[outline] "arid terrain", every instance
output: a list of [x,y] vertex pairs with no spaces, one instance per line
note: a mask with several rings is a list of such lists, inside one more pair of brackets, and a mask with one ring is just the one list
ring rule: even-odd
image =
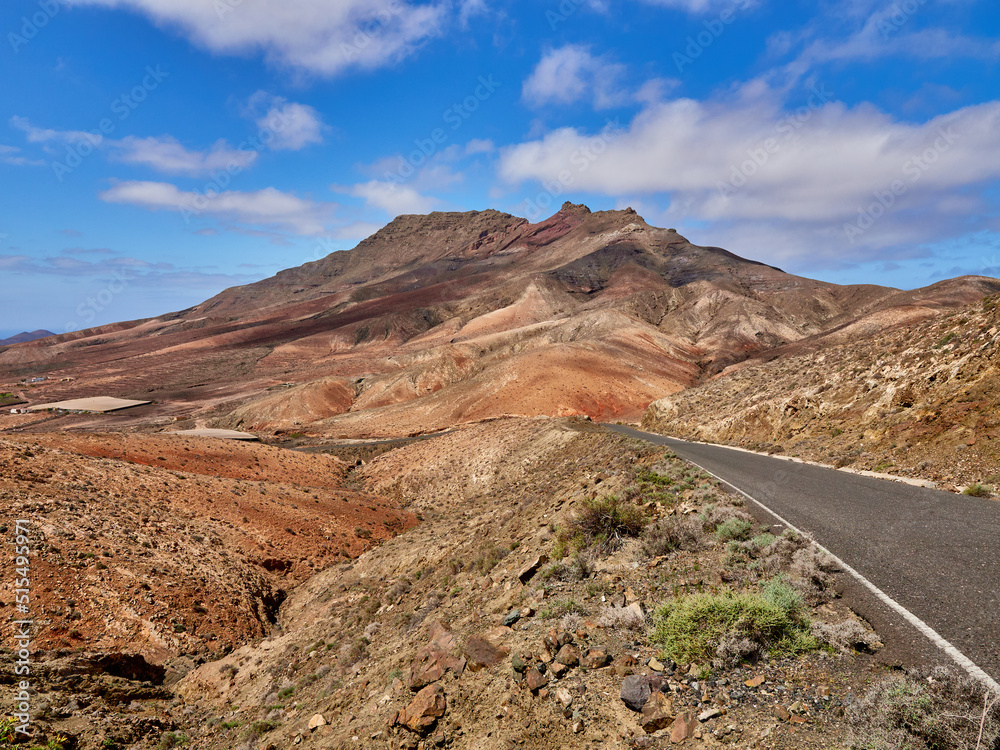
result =
[[[155,318],[67,334],[0,349],[0,388],[16,391],[32,405],[97,394],[154,401],[152,405],[95,420],[74,415],[50,420],[45,429],[154,429],[213,426],[270,434],[306,431],[316,437],[376,437],[403,436],[504,415],[539,416],[585,415],[603,421],[638,420],[650,402],[698,383],[733,364],[779,347],[820,339],[831,342],[924,321],[1000,290],[1000,281],[969,276],[909,292],[868,285],[839,286],[794,276],[717,248],[696,246],[672,230],[652,227],[632,210],[591,212],[584,206],[568,204],[538,225],[497,211],[402,216],[356,247],[247,286],[230,289],[194,308]],[[0,430],[49,417],[0,417]],[[23,386],[18,379],[49,378]]]
[[[982,714],[982,690],[957,677],[896,663],[893,649],[840,598],[844,573],[805,539],[758,516],[708,476],[667,451],[608,431],[599,422],[632,421],[665,433],[933,479],[950,488],[1000,481],[993,444],[1000,281],[967,276],[909,292],[874,286],[843,287],[801,278],[648,225],[631,210],[600,212],[570,204],[539,225],[496,211],[401,217],[359,246],[248,286],[231,289],[189,310],[0,348],[0,388],[11,407],[102,395],[154,402],[112,413],[0,414],[0,492],[9,536],[16,518],[30,524],[35,741],[65,748],[352,748],[503,750],[518,748],[975,748],[974,729],[997,743],[1000,709]],[[262,443],[170,434],[194,426],[254,432]],[[6,659],[0,674],[13,686],[13,660]],[[12,592],[0,604],[16,620]]]

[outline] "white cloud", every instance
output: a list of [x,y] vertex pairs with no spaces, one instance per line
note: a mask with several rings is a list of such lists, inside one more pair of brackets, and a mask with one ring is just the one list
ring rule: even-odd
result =
[[759,0],[642,0],[648,4],[669,8],[685,12],[692,15],[701,15],[719,12],[727,9],[740,10],[746,10],[757,5]]
[[[99,133],[89,133],[81,131],[45,129],[32,125],[27,118],[15,116],[10,121],[13,126],[25,132],[27,141],[34,143],[55,143],[70,144],[87,143],[109,151],[113,158],[125,163],[144,165],[164,173],[197,176],[209,175],[217,171],[236,171],[247,168],[256,161],[257,155],[255,151],[232,148],[226,141],[220,139],[207,150],[190,150],[173,137],[168,135],[144,137],[128,136],[119,140],[105,138]],[[45,163],[30,161],[18,156],[22,163]]]
[[590,97],[593,105],[597,110],[637,102],[648,102],[660,99],[666,90],[677,85],[677,80],[655,79],[647,82],[633,92],[623,81],[627,71],[625,65],[615,62],[606,56],[596,56],[591,53],[590,48],[582,45],[571,44],[546,51],[540,61],[524,83],[522,89],[523,100],[532,106],[539,107],[552,104],[569,105]]
[[37,166],[44,165],[45,161],[30,159],[20,154],[21,148],[0,144],[0,163],[18,166]]
[[334,204],[322,204],[300,198],[273,188],[267,188],[253,192],[227,191],[212,195],[183,191],[169,183],[144,181],[130,181],[120,183],[99,194],[100,199],[112,203],[128,204],[151,210],[176,210],[187,216],[205,216],[259,225],[280,227],[302,235],[312,235],[322,233],[335,208]]
[[255,162],[257,155],[256,151],[242,150],[230,147],[225,140],[218,140],[210,149],[202,151],[190,151],[171,136],[164,136],[140,138],[133,136],[128,136],[120,140],[110,142],[115,158],[125,163],[145,165],[165,174],[181,174],[191,176],[209,175],[216,171],[234,171],[247,168]]
[[382,210],[392,217],[404,214],[423,214],[431,211],[439,204],[436,199],[420,194],[417,189],[411,186],[390,182],[374,180],[365,183],[360,183],[348,189],[349,194],[364,199],[368,206],[377,208]]
[[488,139],[472,139],[465,144],[465,155],[472,155],[482,153],[492,153],[495,149],[495,145],[493,141]]
[[66,143],[73,143],[88,142],[93,145],[99,144],[104,138],[98,133],[90,133],[82,131],[63,131],[41,128],[32,125],[27,118],[20,116],[13,116],[8,120],[11,126],[23,131],[26,136],[26,140],[31,143],[45,143],[49,142]]
[[273,97],[260,90],[250,98],[250,111],[262,110],[266,106],[266,112],[257,118],[256,122],[261,129],[270,131],[273,135],[267,145],[271,150],[299,150],[309,145],[323,143],[323,132],[328,128],[322,121],[317,111],[312,106],[288,101],[280,97]]
[[459,21],[462,26],[466,27],[471,18],[480,15],[484,15],[489,12],[489,8],[485,0],[461,0],[460,4]]
[[[550,184],[570,175],[568,189],[626,197],[669,193],[673,221],[709,221],[721,226],[762,226],[768,222],[801,238],[830,230],[834,238],[825,249],[832,253],[846,242],[843,224],[857,220],[862,210],[897,183],[902,191],[885,199],[892,204],[858,243],[868,247],[884,247],[902,242],[927,241],[929,236],[983,208],[983,200],[973,188],[1000,179],[1000,101],[965,108],[921,123],[900,122],[866,104],[851,108],[816,95],[811,109],[787,111],[776,94],[754,85],[758,98],[738,96],[735,101],[699,101],[680,99],[648,107],[618,136],[603,140],[571,127],[501,150],[500,174],[512,183],[536,179]],[[964,200],[952,200],[961,192]]]
[[160,25],[178,29],[194,42],[216,53],[241,54],[260,51],[272,62],[325,75],[338,75],[352,68],[371,69],[385,65],[409,55],[422,42],[440,33],[448,5],[443,2],[436,4],[414,4],[405,0],[68,0],[74,5],[90,5],[141,12]]

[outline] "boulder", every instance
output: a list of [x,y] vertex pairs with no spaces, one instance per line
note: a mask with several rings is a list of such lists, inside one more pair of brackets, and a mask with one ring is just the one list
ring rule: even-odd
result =
[[308,724],[308,729],[312,731],[322,726],[326,726],[327,722],[322,714],[318,713],[312,716]]
[[652,687],[647,677],[643,675],[631,675],[624,679],[621,687],[620,698],[630,710],[637,712],[641,711],[648,700],[652,692]]
[[525,681],[528,687],[533,693],[548,685],[548,678],[539,672],[535,667],[527,671],[525,675]]

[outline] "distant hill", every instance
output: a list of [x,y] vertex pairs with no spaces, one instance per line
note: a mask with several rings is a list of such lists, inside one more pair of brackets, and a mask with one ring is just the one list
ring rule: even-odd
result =
[[6,346],[31,341],[42,338],[55,335],[54,333],[44,329],[40,329],[32,332],[23,332],[6,339],[0,339],[0,346]]

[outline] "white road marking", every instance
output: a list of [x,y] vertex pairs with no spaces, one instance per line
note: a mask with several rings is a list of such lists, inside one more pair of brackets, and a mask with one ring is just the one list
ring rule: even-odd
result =
[[758,500],[726,480],[691,459],[686,459],[750,500],[777,519],[784,525],[805,537],[852,575],[885,604],[902,616],[949,656],[972,677],[981,681],[996,693],[1000,695],[1000,684],[953,645],[918,617],[889,596],[859,572],[828,550],[810,535],[802,531]]

